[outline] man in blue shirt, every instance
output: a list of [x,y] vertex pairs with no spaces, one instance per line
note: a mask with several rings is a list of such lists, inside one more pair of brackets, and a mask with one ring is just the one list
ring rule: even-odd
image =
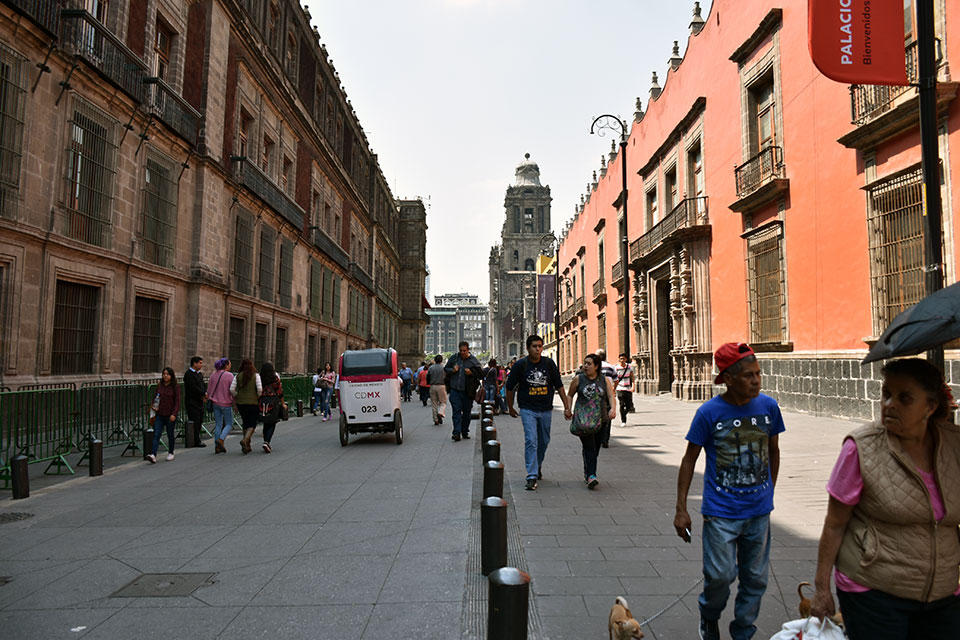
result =
[[689,543],[692,523],[687,507],[687,498],[696,462],[702,449],[706,452],[702,506],[704,587],[699,599],[701,639],[720,640],[718,619],[728,599],[732,580],[739,579],[733,619],[728,626],[732,640],[748,640],[756,631],[755,622],[767,584],[770,541],[769,515],[773,508],[773,496],[780,460],[778,436],[785,429],[779,407],[774,399],[760,393],[761,381],[760,367],[752,348],[744,343],[725,343],[714,353],[718,374],[714,383],[726,385],[726,391],[703,404],[697,411],[687,435],[688,445],[679,470],[677,503],[674,524],[677,534]]
[[402,382],[401,393],[403,401],[409,401],[411,398],[411,383],[413,379],[413,371],[409,368],[405,362],[403,362],[399,371],[398,374]]

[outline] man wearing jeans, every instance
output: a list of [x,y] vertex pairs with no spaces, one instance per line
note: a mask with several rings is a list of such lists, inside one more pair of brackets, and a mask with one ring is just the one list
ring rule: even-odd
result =
[[482,380],[482,369],[478,360],[471,354],[468,341],[461,341],[458,346],[458,353],[449,359],[444,369],[445,374],[449,376],[449,401],[453,411],[452,421],[453,425],[452,440],[456,442],[465,439],[469,439],[469,427],[473,402],[476,391]]
[[566,418],[572,418],[569,400],[564,389],[559,370],[553,359],[542,357],[543,341],[540,336],[530,335],[526,341],[528,356],[519,360],[512,368],[506,383],[506,400],[509,413],[514,419],[519,415],[514,407],[514,396],[517,396],[525,439],[526,490],[535,490],[542,475],[541,467],[550,438],[554,391],[558,391],[563,404]]
[[703,563],[704,587],[699,599],[701,639],[716,640],[720,638],[718,621],[728,599],[732,581],[739,579],[733,619],[728,627],[732,640],[745,640],[753,637],[762,597],[767,586],[770,542],[769,514],[773,508],[773,494],[779,468],[778,434],[786,430],[776,400],[760,393],[761,383],[760,368],[753,350],[746,343],[725,343],[714,353],[718,374],[714,383],[726,385],[726,391],[703,404],[697,411],[687,435],[688,445],[679,470],[677,503],[674,524],[677,534],[689,543],[692,523],[686,504],[696,462],[702,449],[706,451],[702,507],[703,525]]

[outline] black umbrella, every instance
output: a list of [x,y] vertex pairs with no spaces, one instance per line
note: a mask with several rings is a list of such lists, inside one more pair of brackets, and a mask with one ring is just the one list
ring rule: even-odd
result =
[[897,315],[870,350],[862,364],[893,357],[912,355],[926,351],[960,337],[960,281],[940,290],[924,298],[920,302]]

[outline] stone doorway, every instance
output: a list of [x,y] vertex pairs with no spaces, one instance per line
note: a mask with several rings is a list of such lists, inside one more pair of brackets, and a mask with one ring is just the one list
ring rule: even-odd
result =
[[671,315],[671,283],[669,265],[651,274],[651,279],[654,291],[654,304],[655,330],[653,356],[654,365],[657,378],[656,391],[660,393],[672,391],[672,386],[675,376],[673,359],[671,353],[674,349],[674,340],[673,321]]

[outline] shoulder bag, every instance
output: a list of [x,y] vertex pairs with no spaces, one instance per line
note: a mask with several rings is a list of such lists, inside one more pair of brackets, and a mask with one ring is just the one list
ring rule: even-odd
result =
[[[575,403],[570,429],[571,434],[578,436],[592,435],[600,431],[609,409],[604,408],[609,406],[607,399],[606,379],[599,373],[595,383],[603,390],[598,402],[586,401]],[[584,374],[579,374],[578,394],[582,393],[584,382],[591,383]]]

